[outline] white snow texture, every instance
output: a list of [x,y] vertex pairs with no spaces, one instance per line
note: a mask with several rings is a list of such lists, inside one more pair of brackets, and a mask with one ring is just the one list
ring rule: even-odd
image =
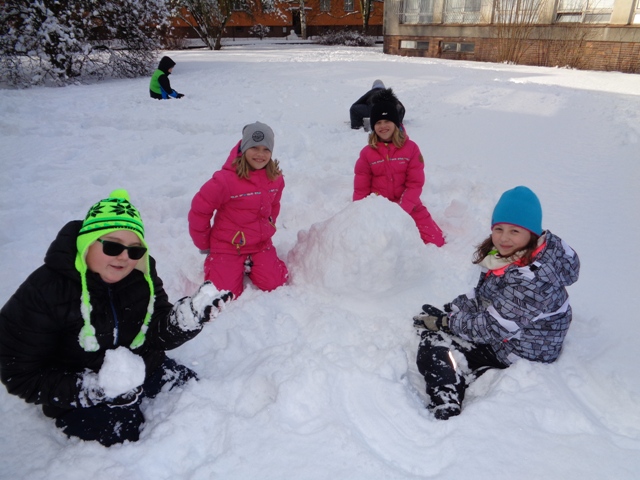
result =
[[[4,304],[29,274],[40,266],[46,249],[67,220],[83,218],[89,206],[116,188],[127,188],[145,223],[147,243],[172,302],[196,291],[203,280],[203,257],[188,236],[187,216],[194,193],[222,166],[245,125],[259,120],[275,131],[275,154],[286,180],[274,244],[291,273],[288,285],[265,293],[251,285],[193,340],[167,354],[197,372],[199,380],[141,402],[146,421],[139,442],[105,448],[96,443],[69,439],[39,409],[0,388],[0,479],[105,479],[361,480],[392,479],[567,480],[636,479],[640,470],[640,384],[637,353],[640,335],[638,281],[634,266],[640,229],[640,76],[611,72],[593,72],[383,55],[381,46],[366,48],[271,43],[268,39],[244,46],[239,39],[218,51],[193,50],[162,52],[177,62],[169,80],[185,98],[159,102],[148,97],[148,78],[115,80],[63,88],[6,89],[0,96],[1,175],[0,184],[2,266],[0,304]],[[425,408],[424,382],[414,365],[418,342],[412,319],[423,303],[440,306],[474,287],[480,270],[470,262],[475,246],[488,235],[491,212],[502,191],[525,184],[538,194],[544,211],[543,226],[561,237],[581,256],[581,278],[569,290],[574,316],[561,357],[550,366],[520,360],[508,369],[488,372],[469,388],[460,416],[440,422]],[[352,203],[354,164],[368,134],[348,128],[348,108],[377,78],[392,87],[406,108],[405,127],[424,155],[427,181],[421,198],[446,235],[446,246],[423,245],[411,218],[396,205],[376,196]]]

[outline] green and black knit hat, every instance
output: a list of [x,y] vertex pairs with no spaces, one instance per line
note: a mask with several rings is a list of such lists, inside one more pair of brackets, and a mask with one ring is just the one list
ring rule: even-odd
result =
[[100,348],[95,335],[95,328],[91,325],[90,316],[92,309],[87,285],[86,274],[88,268],[86,262],[87,249],[101,237],[112,232],[125,229],[133,231],[138,237],[147,250],[144,256],[137,264],[135,268],[142,272],[149,286],[150,292],[150,300],[142,327],[130,346],[133,349],[140,347],[144,343],[146,333],[153,311],[155,296],[154,286],[150,274],[148,247],[144,239],[144,226],[138,210],[130,202],[129,196],[126,190],[121,189],[112,191],[109,197],[100,201],[91,207],[84,220],[77,238],[77,253],[75,266],[80,274],[82,286],[81,309],[84,325],[79,334],[79,343],[85,351],[96,351]]

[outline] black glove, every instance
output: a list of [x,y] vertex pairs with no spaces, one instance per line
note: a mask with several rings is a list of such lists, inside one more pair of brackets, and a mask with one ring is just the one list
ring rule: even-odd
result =
[[142,385],[114,398],[106,398],[105,403],[111,408],[119,408],[129,406],[134,404],[138,402],[143,391]]
[[176,98],[179,99],[185,96],[183,95],[185,94],[178,93],[177,94]]
[[[432,331],[438,331],[442,330],[449,333],[448,324],[448,315],[443,311],[429,304],[422,305],[422,312],[419,314],[413,317],[415,328],[426,328]],[[450,310],[450,303],[445,308]]]

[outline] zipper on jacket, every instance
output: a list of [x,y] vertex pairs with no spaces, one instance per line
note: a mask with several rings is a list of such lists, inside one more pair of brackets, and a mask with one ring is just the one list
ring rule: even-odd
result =
[[109,301],[111,308],[114,321],[113,342],[116,347],[118,346],[119,342],[119,322],[118,317],[113,299],[112,291],[111,287],[107,285],[107,288],[109,297]]

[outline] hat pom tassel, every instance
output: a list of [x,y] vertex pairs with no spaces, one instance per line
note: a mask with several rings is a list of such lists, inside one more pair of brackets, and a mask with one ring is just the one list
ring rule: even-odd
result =
[[81,346],[85,351],[90,352],[94,352],[99,349],[99,345],[95,335],[95,328],[91,325],[84,325],[81,330],[79,336],[79,342]]

